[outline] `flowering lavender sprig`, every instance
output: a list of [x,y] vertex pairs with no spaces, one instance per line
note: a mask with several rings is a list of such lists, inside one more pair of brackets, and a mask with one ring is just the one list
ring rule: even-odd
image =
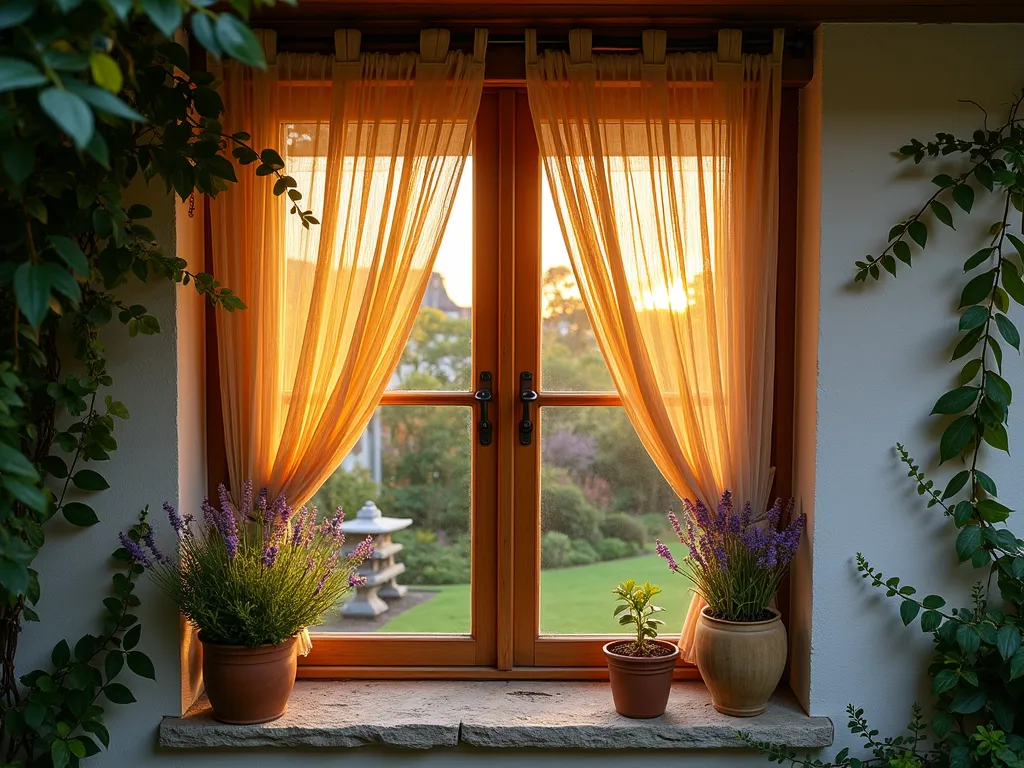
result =
[[134,561],[148,568],[153,564],[140,544],[127,536],[124,532],[120,532],[118,535],[122,547],[130,554]]
[[[683,500],[685,532],[674,514],[669,513],[669,520],[679,539],[690,550],[681,567],[665,544],[659,541],[656,552],[667,561],[671,569],[686,576],[694,583],[695,589],[709,605],[715,616],[748,622],[763,618],[783,576],[797,551],[806,520],[803,515],[792,519],[793,500],[785,506],[780,498],[764,513],[755,517],[747,500],[737,512],[732,494],[726,491],[721,498],[713,515],[702,500]],[[793,521],[780,530],[779,523],[785,517]]]

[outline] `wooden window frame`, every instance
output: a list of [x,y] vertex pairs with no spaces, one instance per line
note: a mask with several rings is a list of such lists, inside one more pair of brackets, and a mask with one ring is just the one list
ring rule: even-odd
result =
[[[316,635],[312,653],[299,660],[299,678],[470,679],[608,679],[602,648],[607,636],[544,636],[539,634],[540,596],[539,445],[525,451],[503,435],[516,428],[519,416],[518,371],[540,372],[540,221],[542,170],[524,84],[501,78],[485,85],[474,144],[474,307],[495,307],[495,312],[473,312],[473,383],[484,369],[495,373],[495,401],[491,404],[496,435],[490,447],[482,448],[473,439],[471,547],[472,635]],[[780,204],[775,393],[772,459],[776,471],[773,495],[788,497],[792,491],[793,449],[798,89],[786,87],[783,92],[780,139]],[[216,312],[207,308],[207,444],[210,486],[227,475],[217,358]],[[387,391],[380,405],[437,405],[476,407],[472,392],[423,392]],[[538,425],[546,406],[621,406],[616,393],[542,392],[537,403]],[[679,663],[676,679],[700,679],[695,666]],[[206,268],[212,272],[210,216],[206,217]],[[788,580],[780,591],[780,610],[788,620]],[[499,290],[499,285],[514,284],[514,292]]]

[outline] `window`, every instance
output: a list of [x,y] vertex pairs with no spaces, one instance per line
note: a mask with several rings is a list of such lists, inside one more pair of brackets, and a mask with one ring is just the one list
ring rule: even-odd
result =
[[[690,598],[683,578],[669,574],[653,552],[653,539],[669,535],[664,513],[679,502],[646,453],[622,409],[579,296],[541,165],[525,90],[505,87],[488,90],[483,97],[473,147],[415,327],[388,389],[361,439],[313,499],[323,511],[342,504],[351,518],[369,498],[389,517],[413,519],[411,525],[393,536],[405,549],[395,557],[406,569],[396,580],[410,590],[374,620],[343,617],[314,630],[314,651],[300,661],[300,677],[605,677],[601,647],[615,631],[610,593],[616,582],[627,578],[654,579],[665,588],[663,603],[681,625]],[[488,446],[480,443],[480,406],[473,394],[489,371],[494,396],[488,407],[494,433]],[[529,414],[535,425],[527,446],[520,438],[521,388],[538,392]],[[776,398],[782,403],[792,397],[791,358],[781,353]],[[792,307],[781,292],[786,280],[780,279],[780,344],[791,347]],[[776,451],[783,458],[791,451],[788,427],[777,431]],[[685,285],[666,289],[666,302],[691,301]],[[793,247],[782,244],[779,267],[793,259]],[[696,677],[695,668],[680,666],[678,677]],[[783,195],[783,221],[794,211]],[[783,224],[780,237],[790,237],[793,229]],[[300,124],[288,129],[304,141]]]

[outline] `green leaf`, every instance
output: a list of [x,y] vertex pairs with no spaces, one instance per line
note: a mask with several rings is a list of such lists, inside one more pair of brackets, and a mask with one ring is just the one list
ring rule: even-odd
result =
[[974,386],[964,386],[941,395],[930,413],[935,414],[944,414],[948,415],[960,413],[970,407],[977,399],[979,388]]
[[993,174],[991,169],[986,163],[981,163],[975,167],[974,172],[977,179],[984,187],[990,191],[993,189]]
[[224,107],[221,97],[213,88],[203,87],[192,90],[192,96],[195,107],[198,113],[205,117],[216,118],[224,111]]
[[1008,442],[1008,437],[1005,427],[1001,424],[995,426],[986,428],[983,435],[984,441],[992,447],[1009,453]]
[[139,123],[147,123],[146,118],[115,95],[103,89],[81,83],[77,81],[69,81],[66,86],[69,90],[96,109],[112,116]]
[[285,164],[279,153],[272,149],[264,149],[260,154],[261,161],[273,170],[280,170],[284,168]]
[[927,241],[928,231],[926,225],[918,219],[909,225],[907,229],[909,235],[920,248],[925,248]]
[[1011,660],[1010,669],[1010,680],[1013,680],[1020,676],[1024,675],[1024,648],[1021,648],[1016,651]]
[[106,480],[98,473],[92,470],[85,469],[79,471],[72,477],[72,481],[77,488],[88,491],[100,491],[108,489],[110,487]]
[[98,518],[94,510],[86,504],[78,502],[68,502],[62,508],[62,513],[66,520],[73,525],[81,527],[87,527],[95,524],[99,522]]
[[1006,342],[1019,351],[1020,349],[1020,335],[1015,325],[1009,319],[1005,314],[996,314],[995,319],[996,324],[1001,335]]
[[81,292],[78,284],[67,270],[63,267],[53,263],[44,263],[42,266],[47,272],[48,279],[53,290],[67,297],[76,303],[81,300]]
[[9,139],[4,141],[0,154],[4,170],[15,184],[21,184],[31,175],[35,167],[36,155],[32,145],[26,141],[15,139]]
[[1002,267],[1002,282],[1003,286],[1009,295],[1019,304],[1024,305],[1024,281],[1022,281],[1020,274],[1012,263],[1004,260]]
[[968,525],[959,532],[956,541],[956,550],[959,561],[964,562],[970,558],[981,544],[982,538],[981,528],[977,525]]
[[941,625],[942,619],[942,615],[936,611],[931,610],[923,613],[921,617],[921,629],[925,632],[934,632]]
[[92,52],[89,58],[92,77],[96,85],[113,94],[119,93],[123,85],[123,76],[119,66],[115,60],[105,53],[99,52]]
[[5,443],[0,442],[0,471],[27,478],[33,482],[39,479],[39,475],[34,465],[21,451]]
[[8,29],[22,24],[32,17],[36,9],[36,0],[5,0],[5,2],[0,4],[0,30]]
[[68,765],[70,758],[70,751],[67,742],[57,739],[52,742],[50,749],[50,756],[53,768],[64,768]]
[[964,331],[975,329],[984,325],[988,318],[989,314],[987,308],[976,305],[968,308],[961,316],[959,322],[959,330]]
[[1009,239],[1018,253],[1024,256],[1024,242],[1017,236],[1012,233],[1008,232],[1006,234],[1007,239]]
[[956,360],[961,358],[970,353],[982,338],[984,334],[984,328],[976,328],[967,332],[956,345],[951,360]]
[[130,690],[124,685],[115,682],[105,685],[103,691],[108,700],[117,704],[125,704],[134,703],[136,700]]
[[141,0],[141,5],[143,10],[153,23],[166,37],[172,38],[176,29],[181,26],[183,19],[182,9],[177,0]]
[[983,499],[976,504],[981,518],[986,522],[991,524],[1003,522],[1008,518],[1012,510],[996,501],[989,499]]
[[960,375],[960,384],[966,384],[975,379],[981,368],[982,362],[980,358],[969,360],[964,366]]
[[97,736],[97,737],[106,749],[109,747],[109,733],[103,724],[96,720],[87,720],[82,723],[83,729]]
[[969,258],[964,264],[964,273],[968,272],[977,267],[989,259],[995,250],[993,247],[986,247],[978,251]]
[[152,661],[143,653],[139,651],[130,651],[127,657],[127,663],[130,670],[137,675],[145,678],[155,680],[155,670]]
[[51,653],[51,661],[54,667],[58,669],[65,667],[70,662],[71,656],[71,650],[66,640],[61,640],[53,649]]
[[994,372],[990,371],[986,373],[985,382],[985,390],[986,394],[992,401],[1005,408],[1011,404],[1012,400],[1012,390],[1009,384],[1000,376]]
[[947,669],[942,669],[932,680],[932,684],[931,688],[933,696],[938,696],[954,688],[957,684],[959,680],[957,673],[953,670]]
[[31,701],[26,704],[24,714],[25,724],[31,728],[36,729],[40,727],[44,720],[47,712],[47,707],[39,702]]
[[221,47],[217,39],[213,23],[207,14],[200,12],[196,12],[191,15],[191,27],[196,39],[210,54],[219,59],[223,52]]
[[14,275],[14,292],[21,312],[33,327],[38,327],[49,311],[50,288],[49,273],[44,265],[26,261],[17,268]]
[[68,741],[68,747],[71,753],[77,758],[84,758],[86,755],[86,749],[84,744],[79,739],[72,739]]
[[955,187],[952,192],[952,197],[955,203],[963,210],[967,213],[971,212],[975,197],[974,189],[969,185],[965,183]]
[[1004,660],[1009,660],[1020,648],[1022,644],[1021,630],[1016,627],[1007,625],[1000,628],[997,633],[996,640],[996,646],[1000,654]]
[[914,621],[919,611],[919,607],[917,603],[907,600],[902,602],[900,609],[900,616],[905,626],[907,626]]
[[944,204],[936,200],[931,202],[930,206],[933,213],[940,222],[951,228],[955,229],[951,212],[949,210]]
[[981,636],[977,628],[969,624],[961,624],[957,631],[956,636],[957,643],[965,654],[971,654],[975,652],[980,648],[981,640]]
[[50,87],[40,92],[38,99],[41,108],[52,120],[62,130],[72,139],[79,150],[84,149],[92,138],[95,127],[93,114],[87,103],[78,95],[56,87]]
[[940,609],[946,605],[945,601],[942,597],[935,595],[928,595],[922,601],[925,608],[931,610],[935,610]]
[[940,441],[940,463],[944,462],[959,455],[976,435],[974,419],[970,416],[965,415],[954,420],[945,430]]
[[69,238],[58,235],[49,235],[48,239],[51,245],[64,262],[78,274],[83,277],[88,277],[89,271],[89,265],[86,257],[77,243]]
[[993,269],[970,280],[963,290],[959,306],[961,308],[981,303],[989,296],[995,283],[997,270]]
[[984,691],[976,689],[970,689],[962,692],[955,695],[949,707],[950,712],[957,714],[971,714],[978,711],[986,704],[987,697]]
[[963,470],[952,477],[942,495],[943,500],[949,499],[959,493],[966,484],[970,478],[970,472],[967,470]]
[[40,512],[46,512],[48,507],[48,501],[49,497],[40,488],[9,476],[2,478],[4,487],[18,500],[29,507]]
[[123,640],[123,646],[125,650],[131,650],[137,646],[140,639],[141,629],[141,625],[135,625],[125,633]]
[[0,56],[0,93],[39,86],[47,83],[48,79],[37,67],[26,60]]
[[955,180],[947,174],[939,174],[933,178],[932,183],[944,189],[954,186]]
[[975,476],[978,483],[986,492],[994,496],[998,496],[998,491],[995,483],[990,476],[980,470],[975,470]]
[[113,650],[108,652],[104,660],[104,671],[107,682],[116,677],[121,671],[124,665],[125,654],[119,650]]
[[963,745],[951,748],[948,768],[971,768],[972,764],[972,755],[970,747]]
[[236,16],[225,12],[218,16],[215,25],[217,40],[223,52],[229,56],[257,69],[266,70],[266,63],[262,46],[247,25]]

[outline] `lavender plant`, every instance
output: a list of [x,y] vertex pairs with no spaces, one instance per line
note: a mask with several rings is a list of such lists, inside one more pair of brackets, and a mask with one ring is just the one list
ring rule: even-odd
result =
[[[755,516],[748,501],[740,510],[735,510],[731,493],[725,490],[714,514],[700,501],[684,500],[684,525],[671,511],[668,516],[679,541],[688,547],[689,553],[683,560],[682,566],[676,561],[667,545],[658,540],[656,545],[657,553],[667,561],[669,569],[686,577],[694,584],[694,589],[708,604],[713,617],[734,621],[760,621],[771,617],[769,606],[789,565],[796,553],[806,519],[802,514],[780,530],[784,504],[779,498],[768,511]],[[793,499],[785,506],[786,518],[791,518]]]
[[358,567],[373,554],[372,539],[368,536],[347,556],[343,554],[343,512],[340,507],[333,517],[319,521],[316,507],[291,508],[282,494],[271,503],[265,488],[254,497],[252,481],[245,482],[240,505],[233,505],[223,484],[219,486],[219,508],[207,500],[202,503],[202,523],[166,504],[164,508],[180,543],[177,557],[163,552],[158,548],[151,528],[139,541],[121,533],[121,544],[137,563],[148,569],[155,583],[169,595],[184,616],[200,629],[200,639],[209,642],[252,647],[283,642],[308,627],[322,623],[324,617],[336,609],[349,589],[364,584]]

